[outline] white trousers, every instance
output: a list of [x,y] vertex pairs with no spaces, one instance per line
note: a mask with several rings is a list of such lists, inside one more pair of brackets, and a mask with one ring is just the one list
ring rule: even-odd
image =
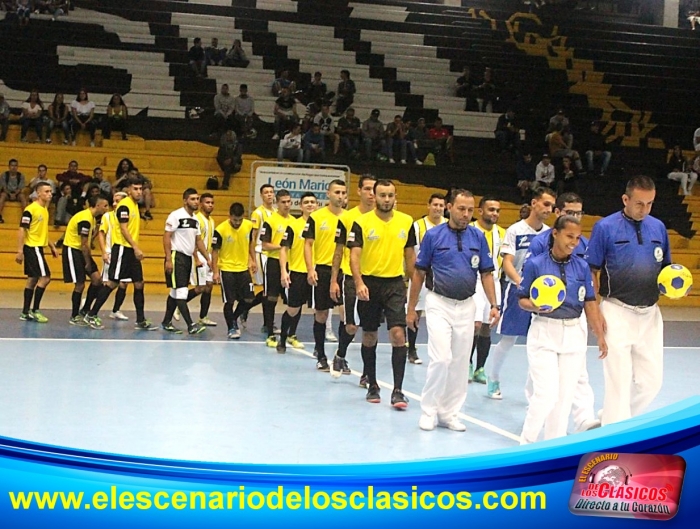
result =
[[425,318],[427,326],[429,363],[427,369],[426,380],[421,399],[421,408],[424,413],[432,417],[437,416],[439,421],[448,422],[458,413],[466,399],[468,383],[469,360],[474,333],[475,304],[473,297],[463,301],[451,300],[428,290],[426,297]]
[[600,309],[607,323],[607,332],[605,337],[608,345],[608,354],[604,361],[605,394],[602,421],[602,425],[608,425],[641,414],[653,400],[661,389],[663,378],[663,321],[659,307],[655,305],[647,309],[636,311],[605,300],[601,302]]
[[527,338],[527,351],[529,370],[533,389],[521,435],[521,444],[536,443],[544,426],[544,440],[565,436],[575,390],[584,363],[587,346],[585,333],[579,321],[569,322],[573,325],[566,325],[560,320],[535,316],[532,321]]

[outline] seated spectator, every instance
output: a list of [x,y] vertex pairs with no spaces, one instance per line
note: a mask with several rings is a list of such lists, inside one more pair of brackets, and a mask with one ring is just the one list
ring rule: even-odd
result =
[[286,159],[297,162],[302,162],[304,154],[302,147],[301,125],[295,122],[292,126],[291,131],[286,134],[280,142],[278,147],[277,160],[280,162]]
[[570,123],[568,117],[566,117],[564,108],[559,108],[556,114],[550,118],[548,128],[548,132],[552,132],[557,129],[557,126],[560,126],[562,130],[565,128],[570,126]]
[[17,0],[16,9],[16,13],[21,27],[28,26],[30,18],[33,10],[32,5],[30,0]]
[[234,98],[234,118],[238,125],[237,129],[243,137],[253,139],[258,135],[253,126],[254,123],[257,118],[257,114],[255,113],[254,100],[248,93],[248,86],[245,84],[241,84],[239,90],[239,95]]
[[79,130],[86,130],[89,132],[91,141],[90,146],[95,147],[95,141],[96,123],[94,114],[95,104],[89,100],[88,95],[85,89],[81,89],[76,99],[71,103],[72,121],[72,144],[76,145],[76,135]]
[[356,92],[355,82],[350,79],[350,72],[345,69],[340,72],[341,80],[338,86],[336,100],[336,105],[335,116],[342,116],[348,108],[354,103],[354,96]]
[[449,130],[443,127],[443,120],[439,117],[435,120],[434,125],[429,131],[429,138],[435,142],[435,153],[436,155],[443,152],[448,154],[451,163],[454,164],[453,136],[450,134]]
[[128,109],[123,100],[122,96],[116,92],[112,97],[107,107],[106,120],[105,124],[103,127],[103,139],[111,139],[111,131],[121,131],[122,140],[127,140]]
[[555,169],[548,154],[544,154],[541,160],[537,165],[535,171],[535,179],[532,186],[532,191],[540,187],[551,187],[551,186],[555,179]]
[[241,41],[239,39],[235,39],[231,47],[228,51],[225,57],[224,61],[224,65],[234,67],[246,68],[250,62],[247,58],[245,51],[243,50]]
[[281,96],[284,89],[286,89],[290,94],[294,94],[296,91],[296,82],[290,79],[289,70],[285,69],[280,72],[279,77],[275,79],[272,85],[272,94],[277,97]]
[[571,158],[567,156],[562,158],[562,165],[561,169],[557,174],[555,178],[557,195],[560,195],[566,192],[576,192],[576,173],[573,168]]
[[275,134],[272,139],[276,140],[283,136],[284,132],[290,129],[291,125],[298,123],[298,116],[296,110],[296,100],[291,96],[289,88],[283,88],[280,93],[281,94],[275,102],[274,112],[275,118]]
[[193,45],[188,52],[188,62],[193,72],[196,77],[207,77],[205,52],[202,47],[201,38],[198,37],[193,40]]
[[379,119],[380,113],[380,109],[373,109],[370,116],[362,125],[361,131],[365,154],[367,161],[372,161],[374,152],[378,153],[378,158],[384,158],[383,154],[386,150],[386,142],[384,125]]
[[693,140],[694,149],[696,152],[700,152],[700,128],[697,128],[694,133]]
[[400,155],[400,160],[401,164],[406,164],[407,148],[407,142],[405,138],[406,132],[403,125],[402,116],[400,115],[396,115],[393,121],[387,124],[385,132],[386,136],[386,148],[385,155],[387,156],[389,163],[395,163],[394,154],[394,150],[398,148]]
[[227,130],[221,139],[220,146],[217,155],[217,161],[224,175],[222,185],[223,190],[229,190],[231,176],[241,170],[242,166],[242,160],[241,147],[237,139],[236,133],[232,130]]
[[330,103],[335,95],[335,92],[327,92],[327,87],[326,83],[322,81],[322,72],[316,71],[310,83],[304,91],[305,101],[307,104],[314,101],[321,101],[322,104]]
[[516,117],[514,112],[512,109],[508,109],[505,113],[500,116],[497,123],[495,131],[495,136],[500,152],[510,151],[516,153],[520,150],[520,137],[519,128],[516,122]]
[[37,90],[32,90],[28,99],[22,105],[21,128],[21,142],[27,142],[26,136],[30,127],[34,128],[37,138],[34,143],[38,143],[42,141],[42,133],[43,123],[42,119],[44,108]]
[[68,170],[57,175],[57,181],[61,189],[63,188],[63,184],[70,184],[73,198],[78,199],[83,191],[84,185],[90,183],[92,179],[88,176],[79,172],[78,167],[78,162],[74,160],[69,161]]
[[591,125],[589,133],[587,137],[587,144],[585,154],[588,173],[595,174],[595,162],[600,162],[600,170],[597,174],[604,177],[611,160],[612,154],[607,148],[605,137],[600,131],[600,124],[595,120]]
[[70,220],[72,216],[80,211],[78,204],[78,198],[73,196],[71,184],[66,182],[59,185],[60,195],[57,201],[54,219],[54,228],[61,226],[66,226]]
[[471,74],[470,67],[465,65],[463,68],[463,73],[456,81],[454,86],[455,96],[465,99],[465,111],[478,111],[478,107],[475,96],[475,90],[476,84]]
[[314,122],[309,130],[304,135],[302,145],[304,152],[304,161],[308,163],[311,162],[325,162],[325,138],[321,131],[319,123]]
[[224,48],[219,48],[218,43],[218,38],[214,37],[211,40],[211,45],[205,49],[205,59],[207,65],[223,65],[227,50]]
[[692,171],[690,165],[684,155],[679,145],[675,145],[671,154],[667,165],[668,169],[667,178],[680,183],[680,190],[685,196],[692,194],[692,189],[698,177],[697,173]]
[[562,134],[562,126],[557,124],[555,130],[549,134],[549,146],[550,154],[553,159],[561,159],[568,156],[574,163],[577,169],[580,173],[584,173],[583,166],[578,152],[570,148],[567,144]]
[[10,107],[5,99],[4,94],[0,93],[0,141],[5,141],[9,125]]
[[86,206],[91,196],[96,196],[101,194],[101,192],[98,184],[94,183],[88,184],[83,192],[79,198],[77,203],[77,207],[78,211],[82,211]]
[[48,144],[52,143],[51,135],[54,128],[60,127],[63,131],[64,137],[63,144],[65,145],[69,144],[72,140],[70,124],[70,107],[64,103],[64,94],[60,93],[57,93],[54,98],[53,102],[48,106],[48,119],[46,133],[46,143]]
[[344,117],[340,118],[337,128],[337,132],[340,138],[341,142],[349,157],[355,159],[360,156],[359,152],[360,148],[361,130],[362,125],[359,119],[355,115],[355,110],[351,107],[346,110]]
[[235,101],[234,97],[229,94],[229,84],[221,84],[220,93],[215,95],[213,100],[215,112],[214,115],[214,130],[212,134],[220,137],[226,130],[234,130],[239,127],[234,117]]
[[693,11],[689,12],[687,17],[691,25],[691,29],[693,32],[696,28],[696,24],[700,21],[700,11]]
[[109,198],[110,204],[112,200],[113,191],[111,183],[106,179],[104,178],[104,174],[102,168],[98,166],[93,169],[93,176],[92,180],[88,186],[93,184],[98,186],[99,190],[104,196]]
[[23,192],[26,186],[24,175],[18,171],[18,161],[15,159],[10,159],[8,165],[8,170],[0,175],[0,223],[5,223],[2,214],[6,202],[8,201],[20,203],[22,210],[26,207],[28,202],[26,197]]
[[411,142],[416,152],[416,160],[424,160],[429,153],[433,153],[433,158],[436,144],[434,140],[430,139],[429,133],[424,118],[419,118],[415,127],[409,128],[407,135],[407,140]]
[[487,67],[484,72],[482,83],[476,87],[478,110],[485,113],[493,113],[493,106],[497,99],[496,86],[493,77],[493,71],[491,68]]
[[134,168],[134,164],[131,160],[127,158],[123,158],[117,165],[115,172],[115,189],[121,190],[121,187],[117,184],[124,181],[128,176],[130,171]]
[[48,167],[44,164],[40,164],[37,168],[37,174],[29,183],[29,188],[30,192],[29,199],[32,201],[36,199],[36,195],[35,191],[38,184],[40,183],[44,183],[48,184],[51,188],[53,197],[53,201],[57,200],[57,194],[56,183],[47,176]]
[[320,128],[320,132],[324,137],[328,144],[333,145],[333,153],[334,155],[338,153],[340,141],[340,136],[336,133],[336,129],[333,123],[333,118],[330,112],[330,107],[328,102],[323,102],[320,113],[317,113],[313,119],[313,123],[314,125],[318,124]]
[[521,157],[519,158],[516,165],[517,185],[521,193],[522,198],[526,198],[528,192],[532,189],[536,179],[536,166],[532,160],[532,157],[530,153],[526,153]]
[[69,4],[68,0],[39,0],[34,2],[35,11],[44,14],[51,14],[54,22],[57,18],[68,13],[69,8]]

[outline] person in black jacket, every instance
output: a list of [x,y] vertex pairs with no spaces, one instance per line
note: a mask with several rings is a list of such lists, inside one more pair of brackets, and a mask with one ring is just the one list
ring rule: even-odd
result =
[[605,137],[600,131],[600,124],[596,121],[591,123],[585,155],[587,166],[588,174],[595,174],[595,166],[594,162],[599,161],[601,165],[600,168],[599,176],[604,176],[611,160],[612,155],[606,143]]
[[235,132],[228,129],[222,137],[217,156],[217,161],[224,174],[222,189],[227,190],[229,186],[231,175],[240,171],[242,166],[242,159],[241,148],[236,136]]

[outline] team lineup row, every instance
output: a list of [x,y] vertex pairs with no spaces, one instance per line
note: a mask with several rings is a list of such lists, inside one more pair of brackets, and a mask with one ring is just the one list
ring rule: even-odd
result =
[[[480,199],[477,219],[471,222],[477,207],[471,192],[456,189],[447,197],[431,195],[426,216],[416,221],[395,209],[396,189],[393,182],[363,175],[358,188],[359,206],[346,211],[347,187],[343,180],[332,181],[327,190],[328,205],[320,209],[312,192],[301,197],[301,217],[291,217],[291,195],[266,184],[260,190],[262,203],[247,220],[241,203],[231,204],[228,219],[217,226],[211,218],[215,197],[188,189],[183,195],[183,207],[169,214],[163,239],[166,281],[170,289],[162,329],[181,333],[171,322],[177,309],[194,335],[206,328],[192,319],[186,303],[201,293],[210,296],[213,284],[220,282],[229,339],[240,338],[239,321],[256,303],[261,303],[268,345],[283,354],[287,346],[300,347],[295,333],[304,303],[313,307],[316,368],[337,377],[350,372],[345,356],[359,326],[362,330],[363,384],[368,402],[381,402],[376,376],[377,332],[383,319],[389,330],[393,376],[392,406],[401,410],[409,405],[402,388],[407,357],[418,364],[415,346],[417,327],[423,312],[428,334],[429,363],[422,397],[420,427],[429,431],[437,425],[461,432],[467,428],[456,417],[465,401],[468,379],[487,384],[488,396],[500,400],[500,367],[517,336],[527,336],[529,405],[521,438],[523,443],[537,441],[544,427],[544,438],[564,436],[572,410],[577,431],[599,426],[585,364],[588,324],[596,334],[604,364],[606,393],[602,416],[603,425],[641,413],[660,389],[663,346],[656,277],[661,267],[670,262],[668,238],[663,224],[649,215],[655,192],[653,182],[644,176],[631,180],[623,196],[624,210],[596,223],[590,243],[581,236],[582,199],[570,192],[557,198],[552,190],[542,189],[534,195],[529,216],[503,231],[497,224],[501,204],[490,196]],[[143,183],[136,177],[115,201],[113,213],[104,197],[93,197],[67,228],[63,251],[64,281],[74,283],[71,323],[102,329],[98,314],[113,289],[132,281],[138,329],[157,329],[144,315],[143,278],[138,205]],[[49,186],[37,187],[37,200],[23,211],[17,262],[24,263],[27,282],[21,319],[46,322],[38,307],[50,276],[42,251],[47,245],[56,256],[56,248],[48,239]],[[539,310],[528,297],[531,283],[547,273],[561,278],[567,289],[564,304],[552,311]],[[340,304],[339,346],[330,364],[325,352],[326,321],[330,310]],[[102,276],[90,254],[90,239],[100,216],[98,235],[105,265]],[[286,302],[279,339],[275,336],[274,310],[281,295]],[[491,329],[497,324],[502,338],[489,356]],[[553,209],[558,218],[551,231],[544,223]],[[501,307],[499,279],[503,271],[506,286]],[[91,279],[85,302],[80,306],[86,278]],[[470,363],[475,345],[478,361]],[[254,283],[263,287],[256,297]]]

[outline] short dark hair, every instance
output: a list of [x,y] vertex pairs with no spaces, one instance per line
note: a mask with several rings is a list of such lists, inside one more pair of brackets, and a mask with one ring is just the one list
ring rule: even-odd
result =
[[99,166],[95,167],[93,170],[93,175],[94,173],[94,172],[98,170],[102,171],[102,168]]
[[493,201],[500,202],[495,196],[491,195],[484,195],[480,200],[478,206],[478,207],[484,209],[482,208],[486,205],[484,204],[489,201]]
[[196,39],[195,37],[193,42],[196,44],[201,42],[201,38],[197,37]]
[[568,224],[572,224],[581,225],[580,219],[574,216],[570,215],[563,215],[558,217],[555,222],[553,228],[558,231],[564,229]]
[[463,188],[455,188],[450,191],[447,200],[448,203],[454,204],[454,202],[458,196],[472,197],[474,196],[472,192],[467,190]]
[[329,189],[334,185],[345,187],[347,187],[347,185],[345,181],[341,179],[333,179],[329,184],[328,189]]
[[[40,188],[45,187],[51,187],[51,184],[45,181],[41,181],[37,183],[34,189],[35,191],[39,191]],[[70,186],[71,185],[67,183],[67,185],[68,185]]]
[[45,169],[49,169],[48,168],[45,164],[42,163],[37,166],[37,170],[39,170],[43,168]]
[[445,201],[445,197],[443,194],[439,193],[434,193],[432,194],[431,194],[428,200],[428,204],[431,204],[433,200],[437,199]]
[[193,188],[189,187],[191,188],[187,188],[183,193],[183,199],[187,199],[192,195],[198,194],[197,190]]
[[649,176],[639,175],[632,178],[628,181],[626,186],[625,193],[627,196],[631,196],[632,192],[636,189],[644,190],[649,191],[655,190],[655,185],[654,181]]
[[364,183],[368,180],[372,180],[376,181],[377,179],[375,176],[370,173],[365,173],[360,176],[358,183],[358,188],[361,189],[364,185]]
[[262,193],[266,188],[270,188],[274,190],[274,186],[268,183],[261,185],[259,192]]
[[93,195],[89,195],[87,199],[87,203],[89,208],[95,207],[100,200],[104,200],[108,202],[109,204],[109,202],[108,198],[104,195],[100,193],[100,194]]
[[392,186],[396,187],[392,180],[388,179],[377,179],[373,187],[373,190],[376,195],[377,186]]
[[139,185],[143,186],[145,182],[143,177],[139,175],[132,177],[128,177],[126,180],[126,187],[129,187],[133,185]]
[[244,215],[244,211],[245,211],[244,207],[241,203],[237,202],[236,202],[232,204],[231,205],[229,209],[229,214],[230,216],[241,217]]
[[283,197],[287,196],[291,196],[288,190],[284,189],[281,189],[276,192],[276,199],[278,200]]
[[206,192],[200,195],[200,201],[201,201],[207,198],[214,198],[214,196],[212,193]]
[[577,203],[582,204],[583,202],[582,198],[577,194],[573,192],[567,192],[558,196],[554,207],[562,211],[566,203]]
[[349,70],[345,69],[344,69],[339,73],[347,75],[349,77],[350,77],[350,73]]
[[318,200],[315,194],[309,191],[307,191],[302,194],[300,198],[300,205],[301,203],[306,198],[311,197],[315,199],[316,200]]
[[552,190],[552,189],[548,187],[543,186],[535,189],[532,193],[532,200],[539,200],[543,195],[547,194],[551,196],[556,198],[557,196],[556,192]]
[[244,83],[240,85],[239,89],[243,89],[247,90],[248,89],[248,85]]
[[18,164],[18,160],[14,158],[13,158],[9,160],[8,165],[15,163]]

